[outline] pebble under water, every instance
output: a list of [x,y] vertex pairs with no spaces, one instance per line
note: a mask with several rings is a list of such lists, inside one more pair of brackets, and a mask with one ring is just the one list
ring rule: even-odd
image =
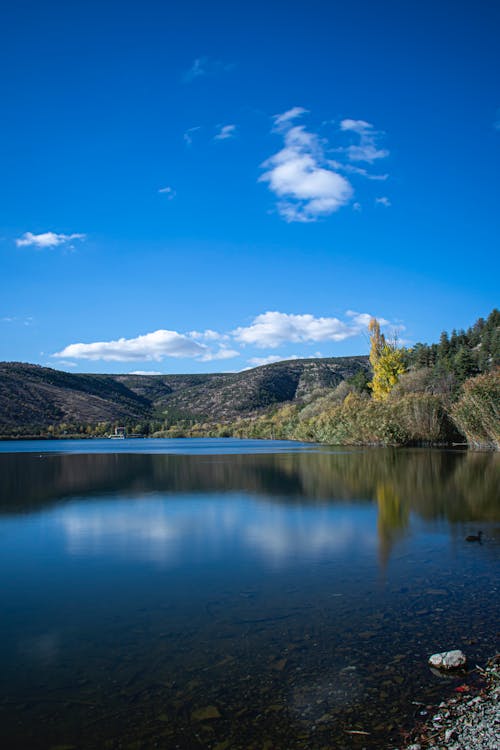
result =
[[[471,666],[482,664],[498,650],[498,564],[500,553],[499,455],[439,450],[344,449],[265,443],[265,450],[240,441],[183,440],[181,452],[167,453],[181,441],[155,441],[154,453],[141,452],[141,440],[119,453],[99,451],[95,440],[89,453],[47,452],[47,443],[33,444],[33,452],[3,444],[0,454],[0,586],[2,591],[0,701],[0,742],[11,750],[150,749],[319,750],[403,747],[406,730],[426,715],[427,707],[449,696],[457,686],[475,680],[472,670],[443,678],[426,666],[429,654],[457,647],[466,652]],[[467,543],[465,536],[483,531],[482,543]]]

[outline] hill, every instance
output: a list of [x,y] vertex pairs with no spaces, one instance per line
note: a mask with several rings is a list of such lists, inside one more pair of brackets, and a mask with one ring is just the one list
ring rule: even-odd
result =
[[270,406],[283,404],[287,402],[302,403],[319,390],[333,387],[361,371],[366,372],[370,369],[366,356],[333,358],[284,361],[236,373],[180,375],[117,375],[73,374],[31,364],[12,362],[0,362],[0,435],[35,434],[45,431],[52,425],[94,425],[101,422],[114,423],[137,423],[154,419],[172,421],[182,419],[221,421],[258,414]]

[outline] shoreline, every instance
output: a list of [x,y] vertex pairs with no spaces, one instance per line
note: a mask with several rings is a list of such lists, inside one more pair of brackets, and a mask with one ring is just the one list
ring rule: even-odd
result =
[[[194,435],[174,435],[156,436],[148,435],[123,438],[127,440],[166,440],[189,439],[209,439],[256,440],[264,442],[272,441],[314,444],[338,448],[393,448],[397,449],[422,448],[448,449],[478,452],[493,452],[497,450],[490,446],[472,446],[467,443],[422,441],[402,444],[393,444],[377,442],[333,443],[304,439],[276,437],[277,438],[235,435],[223,436],[217,436],[212,434]],[[40,435],[0,435],[0,442],[10,442],[47,441],[47,442],[84,440],[86,441],[115,439],[107,436],[96,436],[73,434],[64,436]]]
[[455,688],[455,695],[442,702],[437,706],[427,706],[431,717],[415,727],[403,746],[391,750],[493,750],[500,747],[500,653],[488,660],[484,669],[477,666],[467,674],[475,671],[480,675],[477,684],[465,683]]

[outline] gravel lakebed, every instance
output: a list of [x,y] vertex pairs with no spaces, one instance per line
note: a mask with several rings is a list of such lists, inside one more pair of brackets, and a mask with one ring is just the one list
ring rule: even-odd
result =
[[484,669],[477,667],[478,679],[477,684],[471,685],[467,683],[457,687],[455,691],[455,696],[442,703],[437,707],[428,707],[430,717],[416,727],[412,735],[410,744],[406,744],[398,750],[500,750],[500,653],[489,661]]

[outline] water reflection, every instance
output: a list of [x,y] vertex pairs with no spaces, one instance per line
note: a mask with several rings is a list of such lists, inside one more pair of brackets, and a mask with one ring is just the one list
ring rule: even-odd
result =
[[[464,647],[474,664],[495,653],[497,584],[494,573],[499,550],[498,455],[426,450],[319,451],[231,455],[114,455],[0,454],[0,587],[2,591],[0,724],[9,750],[46,750],[57,746],[91,749],[207,748],[221,750],[384,748],[398,746],[397,728],[413,721],[414,701],[440,702],[444,686],[427,670],[427,654],[450,647]],[[482,527],[486,544],[468,545],[463,536]],[[348,735],[345,730],[368,730],[370,735]]]
[[[370,450],[356,451],[203,457],[192,455],[42,455],[0,454],[0,514],[23,513],[78,497],[133,498],[133,502],[113,506],[89,503],[67,512],[61,517],[71,549],[81,549],[84,537],[87,544],[105,536],[116,545],[134,548],[139,540],[148,541],[152,556],[170,557],[175,539],[204,535],[221,544],[236,529],[245,529],[243,541],[277,560],[294,549],[312,552],[373,543],[373,539],[349,516],[333,519],[318,509],[342,503],[376,503],[379,556],[382,565],[386,565],[395,543],[404,536],[412,513],[428,521],[440,519],[472,524],[495,520],[498,516],[499,458],[497,454],[423,450],[405,451]],[[197,508],[195,518],[180,505],[176,508],[149,504],[147,499],[175,495],[195,496],[202,493],[206,501]],[[265,506],[235,511],[231,504],[216,503],[214,498],[226,497],[234,492],[247,494],[262,500]],[[316,508],[313,521],[305,512],[290,515],[289,510],[279,511],[284,504]]]
[[86,501],[76,500],[52,511],[51,518],[64,536],[66,552],[73,555],[111,555],[155,561],[159,563],[177,565],[182,559],[225,555],[229,549],[237,549],[239,555],[245,549],[259,556],[275,567],[286,566],[293,556],[313,561],[325,556],[342,555],[354,547],[359,551],[376,549],[377,541],[372,512],[360,513],[341,506],[321,505],[312,512],[301,504],[288,508],[282,504],[254,503],[248,496],[231,492],[224,495],[205,495],[201,503],[196,495],[184,494],[175,500],[156,493],[139,500],[112,500],[108,497]]
[[378,510],[377,523],[379,542],[379,558],[383,568],[387,564],[392,547],[397,540],[404,535],[409,523],[410,507],[408,502],[404,502],[401,496],[394,487],[394,484],[386,480],[380,482],[376,485],[375,492]]

